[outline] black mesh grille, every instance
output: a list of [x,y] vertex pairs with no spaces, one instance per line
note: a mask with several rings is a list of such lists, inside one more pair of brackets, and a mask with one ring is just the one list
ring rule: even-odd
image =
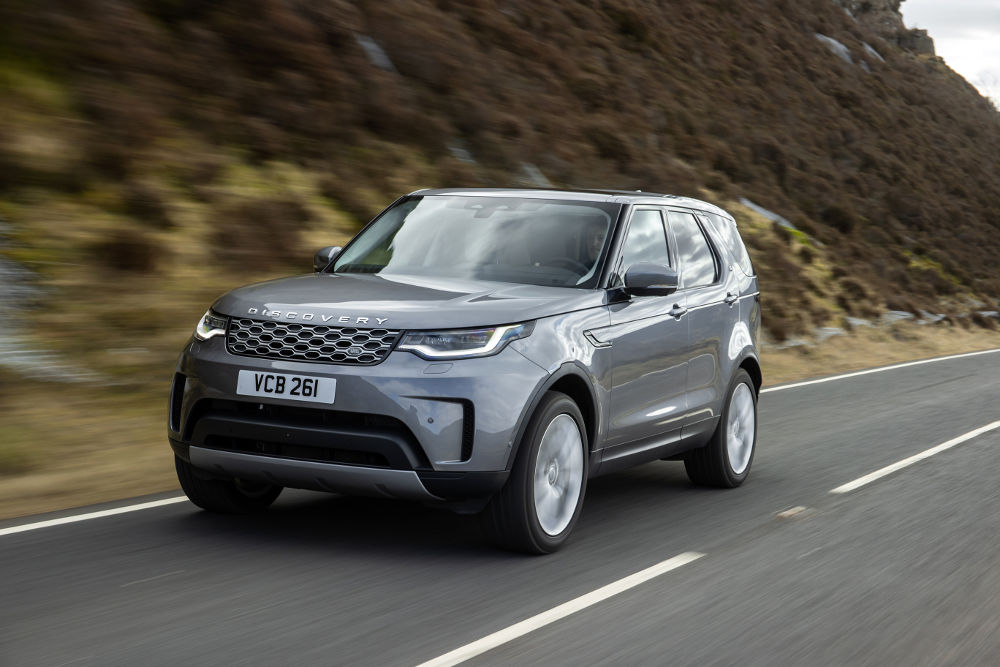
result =
[[286,359],[361,365],[377,363],[384,360],[399,338],[401,332],[397,330],[337,327],[236,318],[232,318],[227,333],[227,349],[234,354],[275,359]]
[[[410,429],[402,422],[392,417],[381,415],[218,399],[203,399],[196,402],[185,420],[183,438],[195,445],[244,453],[271,455],[304,460],[385,467],[400,469],[431,470],[431,464]],[[206,420],[215,420],[224,425],[223,429],[202,427]],[[241,423],[250,425],[251,435],[239,427]],[[282,441],[274,437],[275,429],[283,436]],[[203,434],[198,433],[200,425]]]
[[463,426],[462,437],[461,460],[468,461],[472,454],[473,443],[475,431],[475,422],[474,409],[472,403],[468,401],[462,401],[463,411]]

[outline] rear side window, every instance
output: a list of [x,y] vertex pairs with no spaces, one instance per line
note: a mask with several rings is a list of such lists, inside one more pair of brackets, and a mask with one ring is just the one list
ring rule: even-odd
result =
[[717,264],[713,253],[696,219],[692,214],[669,211],[668,221],[674,236],[681,272],[681,288],[689,288],[710,285],[717,280]]
[[754,270],[749,255],[733,220],[712,213],[704,213],[705,218],[711,223],[718,236],[736,262],[740,269],[748,276],[754,275]]
[[622,250],[623,261],[621,267],[622,276],[633,264],[641,262],[650,262],[667,266],[670,265],[666,236],[660,212],[652,209],[639,209],[634,212]]

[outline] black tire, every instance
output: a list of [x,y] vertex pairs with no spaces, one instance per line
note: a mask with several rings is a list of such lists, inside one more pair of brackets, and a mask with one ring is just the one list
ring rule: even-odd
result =
[[226,480],[207,477],[181,458],[175,456],[175,467],[181,487],[191,502],[207,511],[229,514],[249,514],[262,512],[272,504],[281,492],[283,487],[263,483],[238,480]]
[[[489,538],[500,548],[534,554],[544,554],[554,552],[566,542],[580,514],[586,489],[589,464],[589,448],[586,429],[582,415],[576,403],[566,395],[558,392],[547,392],[531,417],[525,431],[509,478],[505,485],[491,500],[480,516],[484,530]],[[535,504],[535,467],[543,437],[550,425],[561,415],[569,415],[579,431],[582,461],[580,470],[579,493],[568,524],[555,534],[548,533],[542,526]],[[575,471],[566,478],[572,487],[576,486]],[[561,420],[560,425],[564,427],[569,423]],[[557,466],[555,475],[560,474]]]
[[[741,368],[735,375],[727,392],[720,421],[708,444],[685,454],[684,461],[689,480],[698,485],[723,488],[733,488],[741,485],[748,476],[756,450],[757,438],[757,394],[749,374]],[[739,388],[744,385],[749,389],[753,418],[753,432],[748,461],[740,472],[735,471],[729,452],[729,423],[730,411],[733,407],[733,398],[737,391],[745,392]]]

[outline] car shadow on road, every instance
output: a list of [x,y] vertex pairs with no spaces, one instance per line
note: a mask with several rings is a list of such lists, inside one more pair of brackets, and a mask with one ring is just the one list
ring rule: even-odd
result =
[[[460,515],[440,508],[424,506],[418,503],[287,490],[269,511],[259,515],[241,516],[211,514],[191,507],[191,511],[175,518],[188,539],[217,539],[223,536],[227,542],[245,542],[248,548],[259,548],[264,544],[326,549],[346,554],[404,551],[429,555],[453,554],[465,558],[478,555],[489,559],[522,557],[498,550],[487,540],[475,515]],[[591,540],[630,539],[641,533],[645,524],[652,521],[659,525],[680,516],[685,509],[705,499],[707,491],[692,486],[684,474],[682,464],[658,462],[590,480],[582,514],[570,544],[581,544]]]

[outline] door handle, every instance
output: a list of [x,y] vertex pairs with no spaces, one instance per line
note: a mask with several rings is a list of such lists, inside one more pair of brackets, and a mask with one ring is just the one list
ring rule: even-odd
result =
[[725,303],[731,305],[736,302],[739,298],[738,294],[732,292],[728,292],[724,300]]
[[682,316],[687,312],[688,312],[688,308],[675,304],[671,310],[667,314],[678,319]]

